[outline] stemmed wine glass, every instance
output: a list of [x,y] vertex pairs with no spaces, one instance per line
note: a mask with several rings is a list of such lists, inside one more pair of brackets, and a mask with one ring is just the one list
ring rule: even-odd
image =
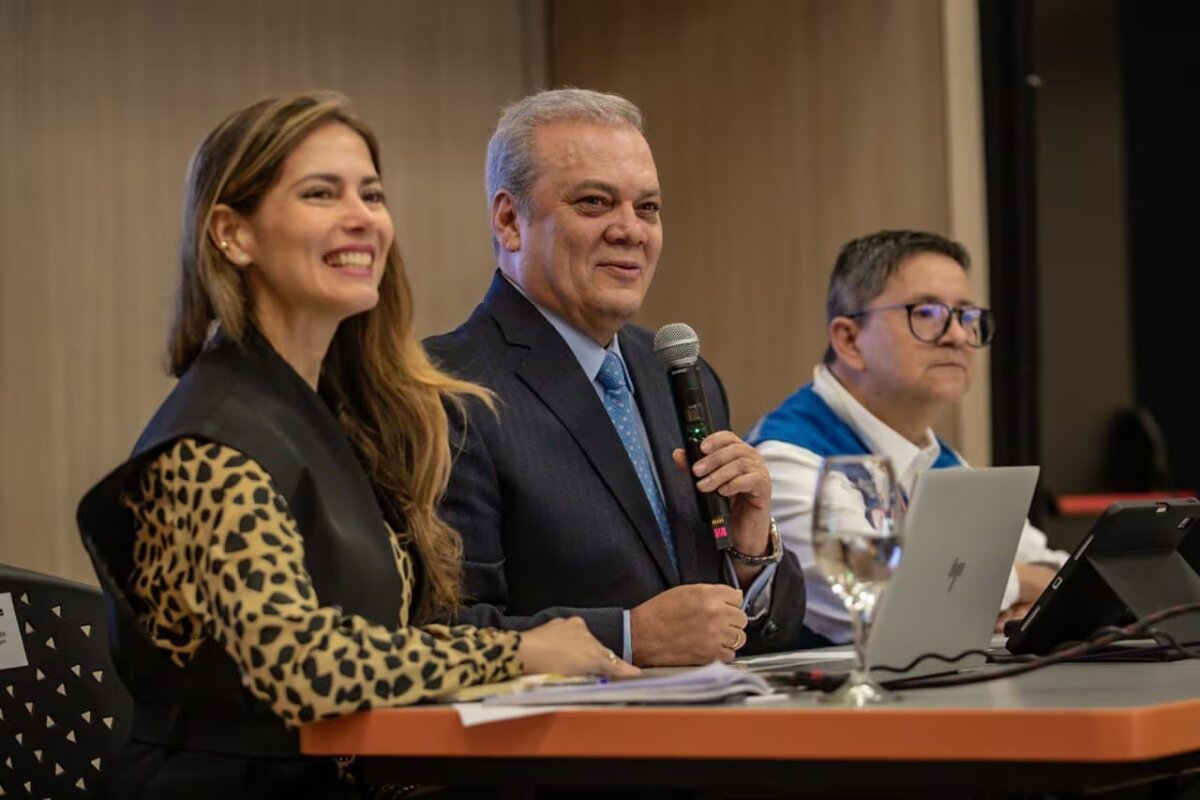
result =
[[822,697],[823,701],[859,707],[896,698],[870,677],[865,650],[874,611],[886,585],[898,566],[902,557],[904,500],[898,488],[893,466],[888,457],[868,455],[864,456],[836,456],[825,459],[818,478],[813,514],[813,546],[818,570],[845,605],[851,617],[855,665],[846,682],[836,691]]

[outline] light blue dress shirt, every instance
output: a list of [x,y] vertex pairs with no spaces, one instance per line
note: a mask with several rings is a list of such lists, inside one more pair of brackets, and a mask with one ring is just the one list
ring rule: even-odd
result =
[[[522,288],[513,281],[508,281],[532,304],[554,328],[567,344],[602,401],[604,389],[596,379],[609,349],[621,357],[619,338],[614,336],[608,347],[603,347],[553,312],[541,306],[528,297]],[[771,590],[777,565],[772,563],[762,570],[744,595],[743,607],[751,621],[758,618],[769,609]],[[626,609],[623,613],[624,624],[623,635],[623,658],[632,664],[632,650],[630,610]],[[636,402],[633,405],[633,416],[642,445],[647,453],[652,453],[644,421]],[[730,560],[726,558],[724,564],[731,584],[737,585],[736,573]],[[625,372],[626,381],[636,399],[636,389],[622,357],[621,364]],[[661,480],[653,457],[650,462],[656,484],[662,494]]]

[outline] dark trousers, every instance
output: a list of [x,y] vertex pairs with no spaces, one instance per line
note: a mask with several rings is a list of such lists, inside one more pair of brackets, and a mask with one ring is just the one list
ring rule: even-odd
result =
[[97,797],[115,800],[271,800],[275,798],[318,798],[332,800],[362,800],[363,794],[339,777],[337,768],[331,758],[286,758],[274,759],[231,756],[186,749],[173,749],[132,740],[106,764]]

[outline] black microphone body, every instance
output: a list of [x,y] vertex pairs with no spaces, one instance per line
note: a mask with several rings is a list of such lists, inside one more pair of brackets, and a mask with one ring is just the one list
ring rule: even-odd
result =
[[[668,376],[681,429],[689,468],[704,456],[700,448],[701,442],[714,431],[710,413],[705,397],[700,370],[696,361],[686,364],[679,364],[668,367]],[[718,550],[727,550],[732,546],[732,540],[727,527],[730,515],[728,503],[725,497],[715,492],[705,492],[695,489],[701,514],[711,527],[715,545]]]

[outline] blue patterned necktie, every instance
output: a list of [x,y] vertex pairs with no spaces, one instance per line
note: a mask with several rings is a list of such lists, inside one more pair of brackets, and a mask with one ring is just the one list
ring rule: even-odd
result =
[[635,469],[636,473],[649,502],[673,565],[678,571],[678,564],[664,502],[653,473],[651,462],[641,439],[633,407],[633,396],[626,381],[626,375],[620,356],[612,351],[608,351],[596,379],[604,390],[602,402]]

